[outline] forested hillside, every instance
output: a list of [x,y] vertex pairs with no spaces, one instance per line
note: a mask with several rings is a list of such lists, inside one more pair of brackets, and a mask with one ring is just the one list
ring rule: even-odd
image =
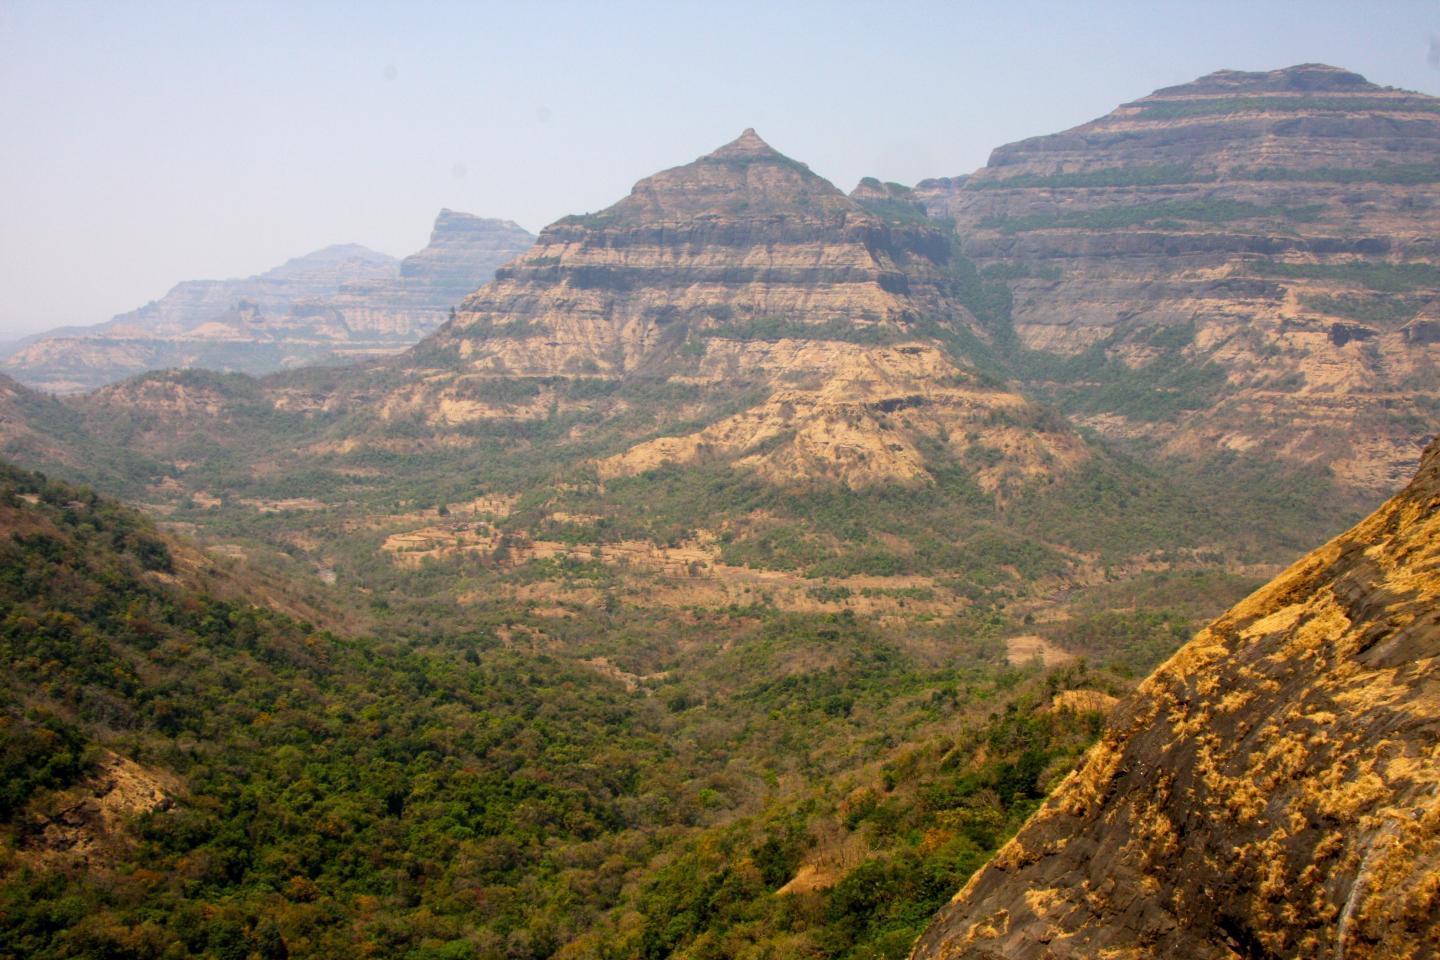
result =
[[632,613],[561,621],[478,601],[463,625],[390,627],[352,636],[235,598],[250,576],[160,534],[150,521],[91,492],[6,467],[0,492],[0,622],[4,622],[4,839],[0,956],[166,956],[722,956],[749,949],[819,957],[901,955],[928,916],[1010,834],[1099,731],[1103,707],[1128,685],[1122,673],[1086,667],[1009,667],[996,631],[979,621],[887,633],[846,614],[786,614],[763,606],[661,620]]

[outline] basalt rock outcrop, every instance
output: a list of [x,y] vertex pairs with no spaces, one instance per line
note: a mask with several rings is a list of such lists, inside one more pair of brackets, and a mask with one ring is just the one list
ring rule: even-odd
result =
[[149,370],[195,367],[260,374],[303,364],[399,352],[445,322],[451,307],[493,275],[494,269],[528,247],[535,238],[515,224],[446,210],[439,215],[428,247],[401,262],[357,245],[330,246],[253,277],[219,281],[188,281],[177,285],[161,299],[93,328],[71,328],[32,339],[2,361],[7,373],[28,384],[57,394],[84,391]]
[[1440,954],[1440,577],[1440,445],[1431,445],[1412,483],[1361,524],[1309,555],[1202,631],[1123,703],[1083,765],[936,919],[914,949],[915,960],[1187,957],[1202,960],[1249,957],[1422,958]]
[[1008,282],[1013,301],[1009,321],[1021,345],[1037,352],[1028,379],[1102,433],[1175,457],[1203,458],[1226,452],[1330,469],[1342,485],[1370,496],[1393,492],[1413,470],[1424,440],[1440,426],[1440,354],[1427,313],[1440,294],[1440,255],[1434,225],[1440,198],[1440,98],[1374,85],[1355,73],[1314,64],[1263,73],[1224,71],[1152,94],[1071,130],[999,147],[985,168],[966,178],[922,182],[914,193],[934,215],[953,218],[967,254],[987,272]]

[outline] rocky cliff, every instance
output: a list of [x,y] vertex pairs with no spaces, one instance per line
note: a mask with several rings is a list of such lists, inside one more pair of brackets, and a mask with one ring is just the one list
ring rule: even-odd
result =
[[1439,349],[1424,316],[1440,293],[1440,259],[1433,216],[1440,199],[1440,99],[1371,84],[1356,74],[1319,64],[1263,73],[1224,71],[1144,97],[1072,130],[998,147],[987,166],[970,177],[922,182],[915,192],[934,214],[954,218],[965,252],[990,276],[1008,283],[1013,301],[1007,324],[1029,354],[1025,377],[1102,433],[1160,449],[1162,455],[1204,458],[1224,451],[1331,469],[1343,485],[1371,496],[1394,491],[1413,470],[1424,440],[1440,424]]
[[452,306],[491,277],[495,268],[529,246],[534,238],[516,224],[445,210],[438,216],[429,246],[401,262],[357,245],[334,246],[290,261],[268,272],[244,279],[182,282],[159,300],[93,328],[69,329],[33,339],[3,360],[3,369],[24,383],[56,393],[83,391],[152,369],[197,367],[258,373],[343,357],[392,353],[409,346],[445,321]]
[[1254,957],[1422,958],[1440,953],[1440,698],[1436,667],[1440,647],[1440,454],[1432,444],[1414,481],[1367,520],[1302,560],[1198,634],[1121,706],[1085,763],[937,918],[913,951],[917,960],[948,958],[1223,958]]

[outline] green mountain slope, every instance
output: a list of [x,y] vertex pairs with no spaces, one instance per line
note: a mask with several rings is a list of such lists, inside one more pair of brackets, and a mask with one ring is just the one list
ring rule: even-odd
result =
[[87,491],[7,467],[0,476],[0,622],[3,626],[3,848],[0,910],[1,956],[513,956],[711,956],[726,943],[841,958],[871,942],[890,953],[1008,835],[1095,734],[1108,696],[1125,688],[1119,675],[1074,666],[1051,673],[1009,667],[997,631],[983,623],[928,625],[890,637],[852,616],[783,614],[758,608],[679,617],[659,620],[621,609],[603,619],[543,616],[504,603],[474,603],[463,626],[426,626],[420,617],[366,634],[338,634],[295,615],[329,623],[325,597],[281,599],[294,614],[246,601],[267,591],[243,567],[225,566],[158,532],[149,520]]

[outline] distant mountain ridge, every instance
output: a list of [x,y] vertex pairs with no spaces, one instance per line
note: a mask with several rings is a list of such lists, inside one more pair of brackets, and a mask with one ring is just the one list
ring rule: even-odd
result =
[[255,276],[231,280],[181,282],[158,300],[92,328],[70,328],[29,338],[0,363],[6,372],[29,385],[55,393],[80,392],[149,370],[173,367],[203,367],[259,374],[299,365],[394,352],[412,344],[446,320],[450,307],[491,276],[495,268],[529,246],[534,237],[513,223],[442,210],[427,248],[401,261],[354,244],[330,246]]
[[295,258],[255,276],[229,280],[198,280],[179,283],[160,299],[97,326],[99,331],[135,335],[178,335],[190,332],[199,324],[245,300],[267,314],[284,314],[297,302],[331,295],[347,283],[393,279],[399,265],[395,258],[356,244],[339,244]]

